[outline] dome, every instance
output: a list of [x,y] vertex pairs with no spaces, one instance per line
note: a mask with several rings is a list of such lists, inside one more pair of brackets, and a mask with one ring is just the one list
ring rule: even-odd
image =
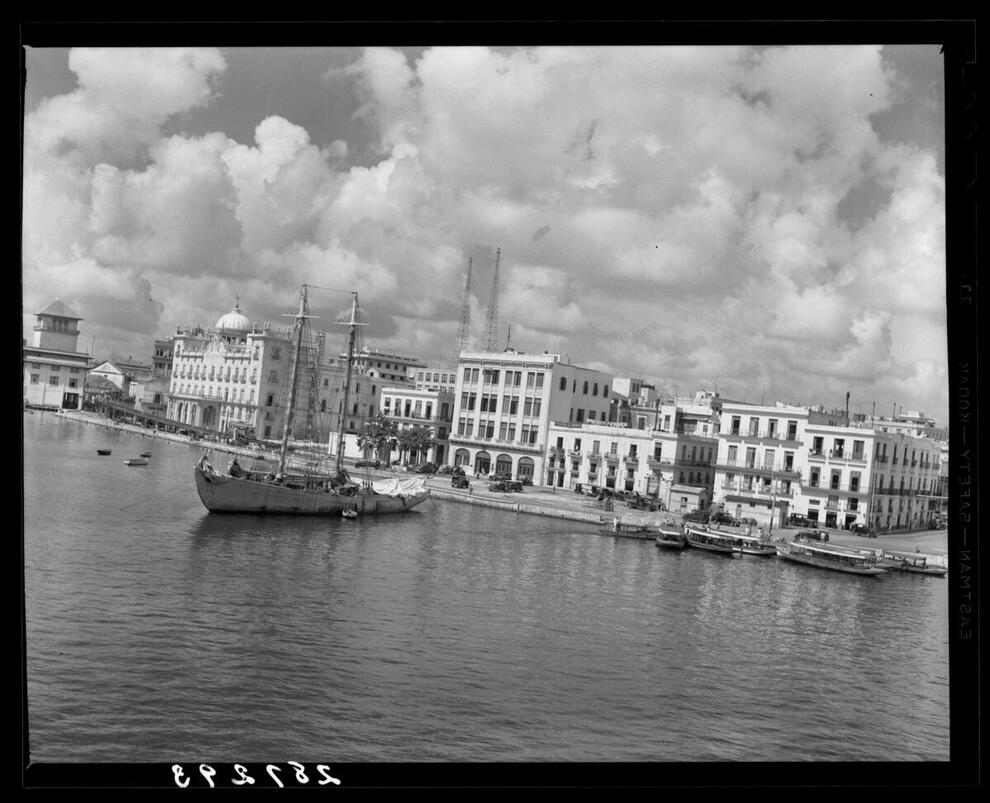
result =
[[231,311],[221,317],[216,323],[216,329],[223,331],[233,331],[244,332],[250,330],[251,326],[250,322],[247,317],[242,314],[239,307],[239,303],[235,303]]

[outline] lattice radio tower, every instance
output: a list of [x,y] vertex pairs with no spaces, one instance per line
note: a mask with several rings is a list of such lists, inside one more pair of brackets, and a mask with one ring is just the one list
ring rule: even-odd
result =
[[496,259],[491,288],[486,320],[485,349],[490,352],[496,350],[497,346],[499,277],[500,249],[496,250]]
[[470,298],[472,265],[473,259],[469,257],[469,262],[465,282],[462,308],[457,341],[457,354],[458,356],[470,347],[470,313],[471,309]]

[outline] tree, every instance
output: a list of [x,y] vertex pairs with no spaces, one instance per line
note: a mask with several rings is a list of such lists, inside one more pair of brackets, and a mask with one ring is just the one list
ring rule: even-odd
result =
[[420,464],[424,455],[434,446],[436,442],[432,435],[431,427],[416,425],[399,431],[397,440],[401,455],[407,453],[416,456],[416,465]]
[[372,450],[376,459],[383,459],[383,453],[391,442],[396,436],[397,427],[395,422],[380,416],[376,416],[366,422],[364,430],[358,437],[357,444],[363,451]]

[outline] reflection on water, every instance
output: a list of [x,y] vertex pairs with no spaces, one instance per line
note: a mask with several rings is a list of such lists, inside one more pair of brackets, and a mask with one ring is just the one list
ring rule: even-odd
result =
[[[834,574],[769,558],[660,550],[648,542],[601,538],[597,527],[433,500],[407,514],[355,520],[207,514],[196,496],[191,472],[200,450],[158,440],[149,467],[127,468],[122,458],[148,448],[149,439],[37,414],[25,421],[25,554],[31,744],[36,761],[162,761],[209,756],[219,761],[263,761],[288,755],[331,756],[337,761],[947,760],[948,753],[947,583],[936,579],[897,575],[877,579]],[[96,457],[95,448],[113,445],[113,457]]]

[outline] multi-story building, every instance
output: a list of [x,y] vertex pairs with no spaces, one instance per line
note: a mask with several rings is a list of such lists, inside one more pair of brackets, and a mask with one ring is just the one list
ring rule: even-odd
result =
[[427,365],[423,368],[410,368],[408,372],[410,380],[418,390],[429,390],[450,393],[454,393],[457,376],[457,368],[438,365],[431,366]]
[[[173,337],[173,361],[168,396],[167,417],[173,420],[222,432],[236,424],[253,427],[259,438],[276,439],[282,436],[293,350],[292,327],[252,324],[236,306],[218,320],[212,331],[196,327],[178,328]],[[329,428],[332,405],[329,392],[332,364],[324,358],[324,333],[317,333],[314,344],[304,343],[298,369],[296,407],[291,435],[297,439],[322,441]]]
[[[354,354],[353,367],[356,372],[366,376],[371,380],[375,380],[379,386],[386,384],[390,386],[406,384],[410,382],[410,372],[426,368],[426,364],[417,358],[408,356],[387,353],[375,348],[365,346]],[[339,361],[344,362],[346,355],[341,353]]]
[[90,355],[76,351],[79,333],[78,324],[83,319],[77,315],[59,298],[55,298],[47,307],[37,313],[31,346],[22,342],[23,380],[23,398],[26,406],[48,409],[82,409],[83,393],[90,363]]
[[449,459],[476,474],[505,473],[537,483],[556,481],[558,472],[549,477],[544,463],[550,422],[583,423],[587,421],[607,422],[610,409],[611,374],[562,362],[558,354],[527,354],[508,349],[503,352],[465,352],[461,354],[456,383]]
[[931,518],[933,503],[937,503],[939,495],[941,462],[941,444],[929,438],[912,437],[904,434],[876,432],[874,444],[874,481],[872,486],[869,522],[879,530],[913,530],[927,527]]
[[714,501],[735,517],[755,519],[760,525],[782,525],[790,514],[795,496],[800,493],[800,484],[804,462],[804,439],[809,417],[808,408],[779,404],[770,406],[725,400],[721,400],[717,454],[714,485]]
[[662,502],[667,509],[685,511],[708,507],[712,497],[717,439],[707,430],[702,436],[699,420],[711,426],[711,409],[707,406],[688,404],[683,410],[672,403],[667,408],[671,413],[667,428],[662,428],[663,418],[657,418],[658,427],[631,428],[620,423],[551,423],[546,460],[549,481],[560,487],[572,488],[578,484],[587,487],[637,492]]
[[454,398],[453,393],[402,386],[391,386],[382,389],[380,395],[380,413],[382,417],[395,423],[399,432],[416,427],[429,428],[432,444],[423,455],[410,455],[411,463],[428,462],[439,464],[445,463],[448,453]]
[[799,495],[794,498],[794,511],[827,527],[848,529],[854,523],[865,524],[871,521],[871,489],[875,467],[874,454],[878,444],[875,431],[862,428],[809,422],[805,428],[805,448],[802,453],[806,467],[802,475]]

